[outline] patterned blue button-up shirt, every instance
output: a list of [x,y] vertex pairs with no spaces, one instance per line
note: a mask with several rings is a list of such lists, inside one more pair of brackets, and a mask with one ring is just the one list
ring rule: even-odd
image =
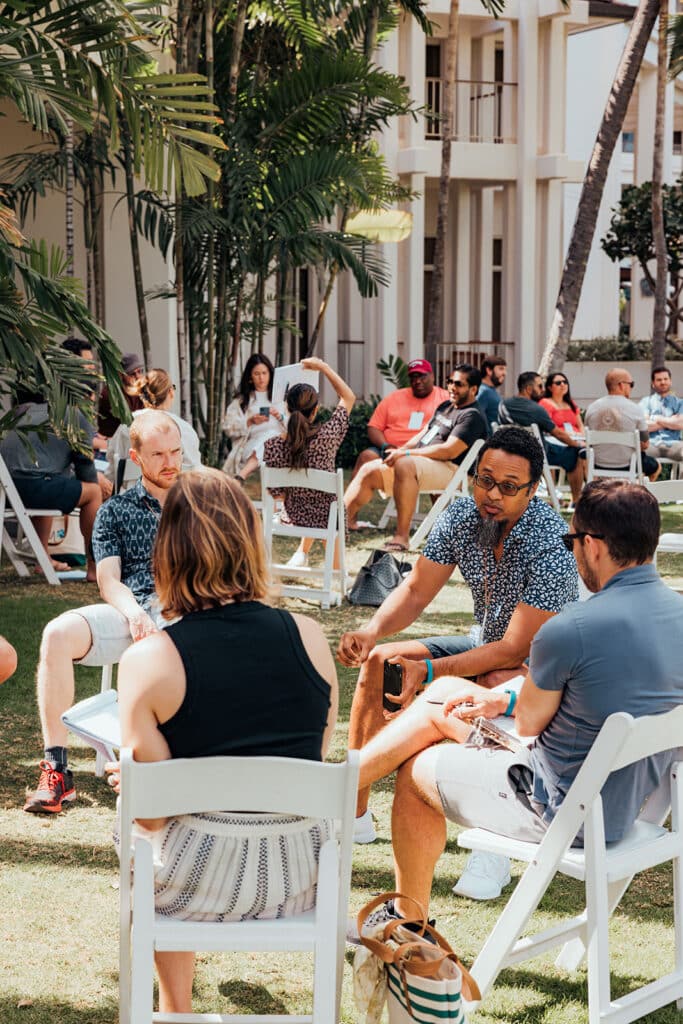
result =
[[504,635],[517,604],[523,603],[548,612],[557,613],[569,602],[578,600],[578,575],[574,555],[563,545],[562,536],[568,531],[564,520],[539,498],[533,498],[526,510],[504,541],[502,559],[497,563],[491,550],[482,548],[478,541],[477,532],[481,519],[473,498],[457,499],[439,516],[424,548],[424,556],[437,564],[457,566],[472,592],[475,618],[482,628],[481,642],[486,643],[499,641]]
[[121,562],[121,580],[132,592],[135,598],[144,609],[148,611],[155,594],[151,563],[152,551],[161,515],[161,506],[158,500],[148,493],[139,480],[133,487],[123,493],[114,496],[101,506],[97,513],[93,530],[92,543],[95,561],[99,562],[108,557],[118,557]]

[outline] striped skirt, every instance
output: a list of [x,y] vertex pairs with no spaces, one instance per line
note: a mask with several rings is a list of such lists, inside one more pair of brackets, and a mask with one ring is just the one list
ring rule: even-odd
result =
[[202,921],[236,921],[248,919],[272,919],[304,912],[314,906],[320,848],[333,833],[332,821],[281,815],[226,812],[211,812],[174,817],[157,833],[139,829],[153,847],[155,878],[155,906],[157,913],[178,919]]

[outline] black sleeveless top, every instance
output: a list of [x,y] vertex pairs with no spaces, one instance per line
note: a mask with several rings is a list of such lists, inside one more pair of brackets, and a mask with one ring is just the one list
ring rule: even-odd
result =
[[330,704],[330,686],[314,667],[302,643],[296,623],[290,614],[255,601],[225,605],[220,608],[192,613],[165,629],[183,660],[187,682],[186,695],[176,714],[158,727],[168,742],[173,758],[223,755],[244,756],[281,756],[321,761],[321,746]]

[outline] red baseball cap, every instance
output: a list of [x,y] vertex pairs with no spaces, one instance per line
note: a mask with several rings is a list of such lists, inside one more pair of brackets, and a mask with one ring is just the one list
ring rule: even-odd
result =
[[409,362],[408,367],[408,374],[433,374],[433,369],[431,363],[425,359],[416,359]]

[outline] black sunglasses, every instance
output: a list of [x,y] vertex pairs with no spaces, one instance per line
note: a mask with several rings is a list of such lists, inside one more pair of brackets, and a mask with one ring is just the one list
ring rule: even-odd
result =
[[588,536],[598,539],[604,539],[604,535],[592,533],[587,531],[579,531],[572,533],[567,533],[562,536],[562,540],[568,551],[573,551],[574,541],[582,539]]
[[446,380],[447,385],[457,387],[461,387],[465,388],[470,386],[466,381],[457,381],[450,378]]
[[565,379],[558,379],[551,381],[551,385],[559,385],[564,384],[568,385],[568,381]]

